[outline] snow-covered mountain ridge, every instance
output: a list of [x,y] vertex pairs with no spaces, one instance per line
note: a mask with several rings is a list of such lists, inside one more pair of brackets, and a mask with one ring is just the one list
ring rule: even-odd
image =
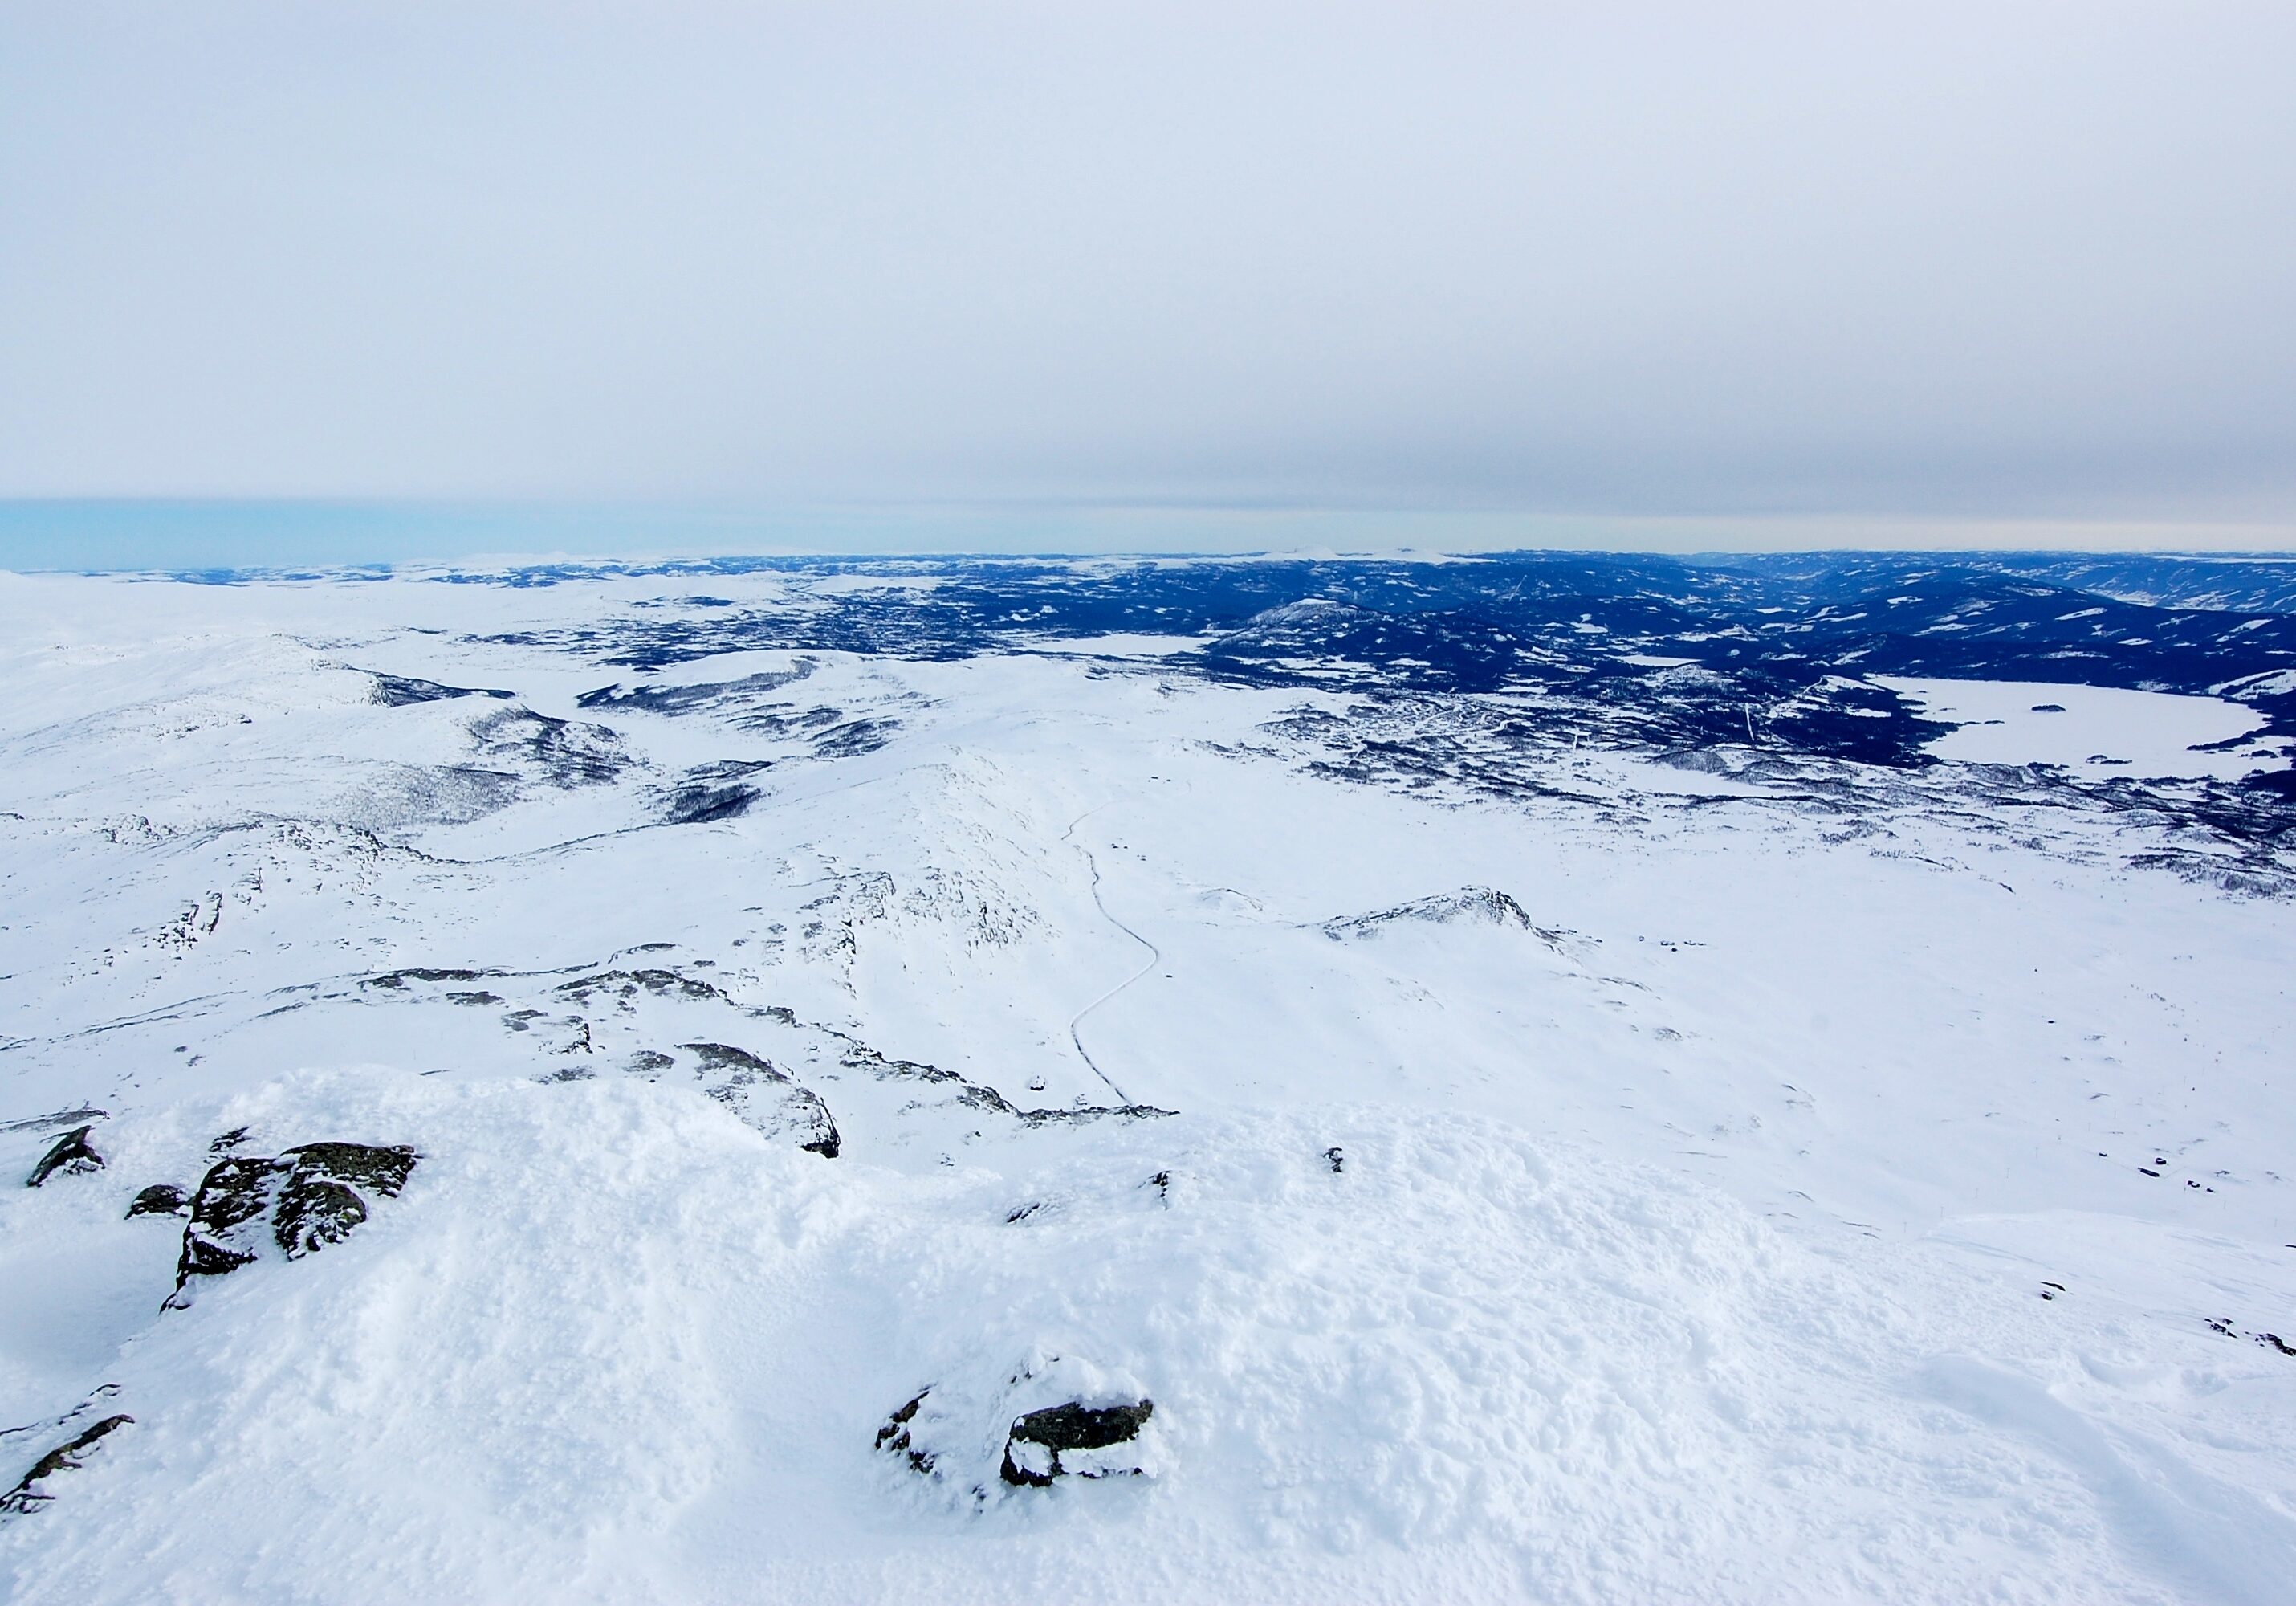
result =
[[2273,1601],[2296,1554],[2296,1121],[2280,1086],[2292,1012],[2296,624],[2267,566],[2191,575],[2169,560],[1675,560],[1532,556],[1450,562],[788,560],[183,580],[0,576],[8,697],[0,754],[0,1593],[13,1600],[1306,1599]]

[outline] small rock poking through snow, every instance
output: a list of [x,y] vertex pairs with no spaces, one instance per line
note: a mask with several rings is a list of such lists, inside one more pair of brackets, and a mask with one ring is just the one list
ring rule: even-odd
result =
[[172,1184],[153,1184],[140,1190],[131,1202],[126,1215],[129,1218],[149,1215],[183,1215],[189,1204],[181,1188]]
[[1007,1485],[1045,1487],[1062,1476],[1093,1478],[1140,1474],[1143,1470],[1131,1449],[1154,1410],[1153,1402],[1144,1399],[1132,1403],[1093,1407],[1072,1402],[1029,1412],[1013,1423],[999,1475]]
[[37,1162],[28,1177],[25,1186],[37,1189],[53,1176],[90,1174],[104,1169],[104,1158],[87,1142],[93,1126],[83,1125],[60,1138]]

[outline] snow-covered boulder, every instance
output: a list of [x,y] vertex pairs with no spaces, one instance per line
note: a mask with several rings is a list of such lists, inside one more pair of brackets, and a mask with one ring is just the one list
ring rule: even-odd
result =
[[964,1489],[977,1502],[989,1500],[998,1488],[1050,1487],[1057,1479],[1153,1476],[1162,1469],[1152,1423],[1157,1406],[1128,1378],[1069,1356],[1039,1354],[1001,1378],[977,1366],[963,1368],[942,1382],[921,1390],[889,1417],[875,1435],[875,1448],[920,1476]]
[[1092,1478],[1140,1474],[1137,1438],[1154,1412],[1153,1401],[1143,1400],[1094,1407],[1072,1402],[1029,1412],[1013,1423],[999,1474],[1006,1484],[1046,1487],[1061,1476]]

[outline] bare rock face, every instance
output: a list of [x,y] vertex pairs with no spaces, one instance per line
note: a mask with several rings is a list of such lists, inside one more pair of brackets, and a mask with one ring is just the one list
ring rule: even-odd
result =
[[166,1305],[179,1308],[190,1304],[192,1278],[222,1275],[262,1257],[266,1241],[291,1260],[340,1241],[369,1216],[370,1199],[397,1197],[419,1157],[411,1148],[323,1142],[290,1149],[278,1157],[234,1156],[211,1167],[193,1199],[179,1261],[176,1286]]
[[1006,1484],[1048,1487],[1058,1477],[1073,1476],[1093,1478],[1138,1474],[1144,1470],[1132,1450],[1143,1427],[1154,1413],[1153,1401],[1145,1400],[1104,1406],[1088,1406],[1073,1402],[1029,1412],[1013,1422],[999,1474]]
[[105,1161],[87,1142],[93,1125],[82,1125],[61,1137],[36,1165],[25,1182],[27,1187],[38,1188],[54,1176],[93,1173],[104,1168]]

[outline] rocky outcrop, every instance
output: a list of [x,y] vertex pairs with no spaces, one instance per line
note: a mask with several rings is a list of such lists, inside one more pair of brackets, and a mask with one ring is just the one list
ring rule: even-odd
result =
[[434,984],[444,982],[472,983],[500,973],[469,968],[413,967],[363,977],[359,980],[359,986],[403,992],[409,981]]
[[770,1135],[794,1134],[800,1149],[835,1159],[840,1151],[841,1141],[827,1105],[818,1095],[770,1062],[734,1045],[712,1042],[693,1042],[677,1045],[700,1058],[706,1075],[713,1079],[703,1091],[734,1110],[746,1124]]
[[175,1309],[189,1305],[193,1278],[224,1275],[264,1256],[266,1243],[291,1260],[340,1241],[369,1216],[370,1199],[397,1197],[419,1157],[413,1149],[323,1141],[286,1150],[277,1157],[231,1157],[210,1167],[192,1203],[174,1292],[165,1305]]
[[330,1141],[288,1151],[294,1164],[278,1194],[273,1223],[274,1241],[291,1260],[340,1240],[368,1216],[367,1206],[359,1188],[385,1198],[398,1196],[417,1157],[411,1149],[373,1147]]
[[226,1158],[210,1168],[193,1198],[191,1221],[185,1228],[175,1294],[168,1303],[189,1303],[183,1298],[190,1277],[225,1274],[258,1258],[259,1250],[250,1240],[250,1225],[268,1215],[279,1175],[290,1167],[275,1158],[258,1157]]
[[58,1139],[36,1165],[26,1180],[26,1187],[38,1188],[56,1175],[90,1174],[103,1169],[106,1161],[87,1143],[93,1126],[83,1124]]
[[415,677],[395,675],[368,671],[374,683],[371,695],[371,701],[381,706],[398,707],[473,696],[499,700],[512,700],[515,694],[507,690],[453,686]]
[[1517,901],[1504,892],[1487,887],[1467,887],[1371,913],[1324,922],[1324,934],[1342,941],[1374,935],[1401,923],[1447,925],[1480,924],[1533,930],[1531,919]]

